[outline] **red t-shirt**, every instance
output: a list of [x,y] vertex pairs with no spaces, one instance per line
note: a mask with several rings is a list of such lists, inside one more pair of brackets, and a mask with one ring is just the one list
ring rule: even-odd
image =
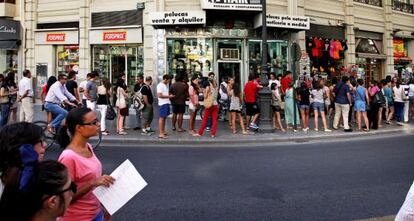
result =
[[287,89],[288,88],[290,83],[292,83],[293,80],[291,78],[285,77],[281,79],[281,89],[283,93],[285,93]]
[[245,96],[245,102],[248,103],[255,103],[256,101],[256,96],[259,89],[258,84],[253,81],[250,81],[245,84],[244,92]]

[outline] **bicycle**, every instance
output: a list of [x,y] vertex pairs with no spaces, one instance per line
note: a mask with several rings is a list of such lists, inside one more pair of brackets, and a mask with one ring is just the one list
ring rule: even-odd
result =
[[[56,129],[57,133],[50,133],[47,131],[47,127],[48,123],[44,121],[38,121],[34,122],[34,123],[42,128],[44,132],[44,137],[47,144],[45,149],[47,150],[52,147],[55,146],[59,147],[62,149],[66,147],[60,147],[60,146],[57,141],[59,138],[59,134],[60,128]],[[89,140],[89,145],[90,143],[92,147],[94,151],[95,150],[98,148],[102,141],[102,132],[100,131],[99,130],[98,139],[93,139]]]

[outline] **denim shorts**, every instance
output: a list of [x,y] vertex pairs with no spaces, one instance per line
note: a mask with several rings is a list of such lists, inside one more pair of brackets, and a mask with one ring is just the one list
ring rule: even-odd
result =
[[325,107],[324,103],[316,102],[314,102],[313,105],[313,109],[316,111],[324,112],[325,111]]
[[300,104],[299,107],[300,109],[309,110],[310,109],[310,105],[306,105]]
[[159,107],[159,114],[161,118],[167,118],[170,114],[170,104],[165,104]]

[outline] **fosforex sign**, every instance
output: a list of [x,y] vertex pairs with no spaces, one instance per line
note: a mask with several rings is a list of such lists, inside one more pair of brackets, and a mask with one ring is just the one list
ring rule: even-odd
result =
[[117,32],[103,32],[103,41],[123,41],[127,40],[127,32],[125,31],[119,31]]
[[77,45],[79,41],[79,34],[78,30],[71,30],[51,31],[46,31],[40,30],[35,32],[35,43],[38,45]]
[[64,33],[47,33],[46,38],[46,42],[64,42],[66,38],[66,34]]
[[121,29],[98,29],[90,30],[89,39],[90,44],[109,44],[130,43],[142,43],[142,29],[140,28],[125,28]]
[[203,9],[228,10],[251,11],[262,11],[262,0],[201,0],[201,5]]
[[164,12],[154,12],[149,14],[150,19],[150,23],[153,25],[177,25],[198,24],[205,24],[206,22],[206,12],[204,11],[168,11]]

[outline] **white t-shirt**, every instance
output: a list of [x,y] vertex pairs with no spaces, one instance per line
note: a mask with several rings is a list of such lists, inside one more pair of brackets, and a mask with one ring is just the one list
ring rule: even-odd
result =
[[393,87],[394,99],[395,102],[403,102],[402,95],[403,92],[404,94],[404,88],[401,84],[399,88],[395,87]]
[[269,86],[268,84],[269,88],[270,88],[273,83],[275,83],[278,89],[279,87],[280,89],[280,81],[279,81],[275,79],[276,80],[269,80]]
[[407,96],[411,97],[414,97],[414,84],[409,84],[409,95]]
[[[168,96],[169,94],[169,87],[165,84],[162,82],[160,82],[157,86],[157,94],[160,93],[164,96]],[[161,106],[165,104],[169,104],[171,103],[169,98],[158,98],[158,105]]]
[[[82,88],[84,91],[86,88],[86,84],[87,86],[88,81],[84,80],[86,81],[83,81],[79,84],[79,88]],[[83,92],[82,94],[82,99],[85,99],[83,100],[87,99],[85,95],[84,94]]]
[[313,96],[313,102],[324,103],[324,96],[323,98],[324,90],[322,89],[318,90],[314,89],[314,91],[313,89],[311,93]]
[[27,97],[33,97],[34,94],[32,84],[32,80],[30,78],[24,77],[20,80],[20,81],[18,85],[19,89],[19,92],[18,92],[20,96],[24,96],[23,95],[27,90],[28,92]]

